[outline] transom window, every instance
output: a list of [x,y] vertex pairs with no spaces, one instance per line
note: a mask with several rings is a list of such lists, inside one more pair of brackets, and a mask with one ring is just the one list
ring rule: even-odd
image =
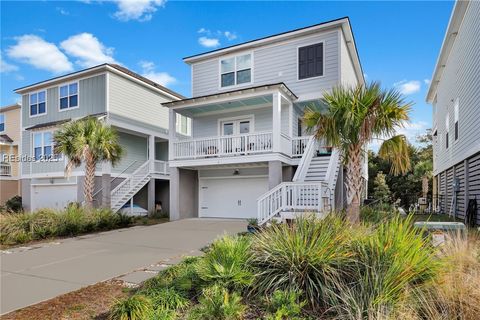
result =
[[33,116],[44,114],[46,113],[46,91],[41,91],[36,93],[30,94],[30,115]]
[[251,54],[246,54],[221,60],[220,62],[221,74],[221,87],[226,87],[249,83],[251,83],[252,79],[251,66],[252,68]]
[[324,43],[319,43],[317,44],[301,47],[298,50],[298,79],[300,80],[315,77],[323,76],[324,70],[323,59],[324,61]]
[[60,110],[64,110],[66,109],[78,107],[78,83],[71,83],[71,84],[60,86],[59,90],[60,94]]
[[5,131],[5,114],[0,114],[0,132],[1,132]]
[[35,160],[40,161],[38,160],[43,160],[58,159],[59,157],[54,154],[53,132],[49,131],[39,132],[34,133],[33,137],[34,141],[34,147],[33,151]]

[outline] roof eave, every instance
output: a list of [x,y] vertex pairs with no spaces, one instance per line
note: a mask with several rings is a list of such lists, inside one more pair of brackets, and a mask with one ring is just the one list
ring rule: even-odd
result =
[[450,18],[447,29],[433,73],[431,79],[430,85],[427,93],[426,100],[428,103],[432,103],[434,99],[437,89],[439,83],[443,73],[443,70],[445,66],[454,43],[469,3],[468,1],[456,1],[455,5]]

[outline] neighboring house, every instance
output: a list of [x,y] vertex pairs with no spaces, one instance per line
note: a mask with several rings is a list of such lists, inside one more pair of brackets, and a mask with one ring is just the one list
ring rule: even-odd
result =
[[102,119],[116,128],[119,134],[120,143],[124,148],[125,154],[118,165],[111,167],[105,163],[98,165],[96,175],[96,188],[94,196],[94,206],[109,206],[116,211],[126,204],[133,197],[133,204],[152,211],[157,203],[162,201],[163,208],[168,208],[169,175],[168,170],[168,111],[161,103],[184,98],[182,96],[121,66],[113,64],[105,64],[30,85],[16,90],[22,97],[22,155],[30,157],[21,163],[22,176],[22,196],[25,209],[33,210],[45,207],[61,209],[71,202],[83,202],[83,192],[84,170],[83,166],[76,168],[68,178],[63,174],[67,160],[63,155],[54,155],[52,135],[62,124],[72,120],[92,116]]
[[21,134],[21,126],[20,122],[21,114],[21,106],[17,104],[16,104],[0,108],[0,205],[4,205],[5,201],[16,195],[20,195],[19,167],[18,158],[20,148]]
[[457,1],[452,14],[433,75],[427,97],[427,101],[433,105],[433,153],[434,173],[433,192],[436,207],[440,208],[442,212],[453,214],[463,219],[470,200],[477,201],[477,223],[480,223],[480,80],[480,3],[475,1]]
[[[185,58],[185,62],[191,67],[192,98],[164,103],[170,110],[170,134],[169,147],[170,175],[170,218],[175,219],[190,217],[258,218],[261,225],[273,218],[287,218],[299,211],[313,211],[322,212],[344,205],[343,172],[337,150],[317,142],[307,134],[301,120],[305,107],[313,105],[320,106],[319,101],[324,92],[339,84],[352,85],[365,83],[351,28],[348,17],[336,20],[259,39],[233,46]],[[191,137],[176,136],[174,122],[178,114],[188,117],[192,124]]]

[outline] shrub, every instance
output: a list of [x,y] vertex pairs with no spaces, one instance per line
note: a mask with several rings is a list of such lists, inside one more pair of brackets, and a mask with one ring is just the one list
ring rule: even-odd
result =
[[151,320],[173,320],[177,319],[177,312],[173,310],[159,308],[154,311],[152,317],[151,315]]
[[197,265],[197,270],[198,274],[203,281],[208,284],[218,284],[228,289],[242,289],[248,286],[252,283],[253,277],[249,263],[251,256],[251,238],[243,236],[225,236],[220,239],[216,240]]
[[311,217],[300,218],[291,226],[284,224],[272,226],[259,233],[254,235],[253,244],[253,256],[252,261],[256,271],[255,291],[268,295],[277,290],[296,291],[301,291],[311,306],[319,306],[324,299],[325,294],[335,279],[342,276],[346,267],[352,264],[352,254],[349,249],[349,243],[352,237],[353,230],[339,218],[332,215],[322,220]]
[[266,299],[266,303],[267,309],[270,313],[266,319],[269,320],[298,319],[302,312],[302,308],[306,305],[306,301],[301,301],[301,292],[275,290],[271,297]]
[[0,239],[2,244],[9,244],[24,243],[32,240],[30,226],[31,224],[32,216],[24,213],[18,214],[6,214],[1,216],[0,221]]
[[135,295],[126,299],[117,301],[112,308],[109,315],[109,320],[143,320],[151,318],[154,315],[151,301],[146,297],[142,295]]
[[332,310],[343,319],[353,319],[390,316],[406,297],[408,291],[429,281],[435,276],[438,265],[434,249],[431,245],[429,239],[423,236],[422,231],[414,228],[411,222],[411,217],[403,218],[396,216],[391,220],[379,225],[369,234],[354,241],[352,248],[355,255],[355,263],[349,272],[349,277],[338,278],[331,291],[329,302]]
[[32,214],[30,222],[30,231],[33,239],[44,239],[56,235],[58,232],[57,227],[58,229],[58,215],[55,211],[48,209],[42,209]]
[[226,289],[215,284],[214,286],[204,289],[202,295],[199,299],[199,304],[193,308],[188,316],[188,319],[195,320],[229,320],[242,319],[246,309],[246,306],[241,303],[241,296],[237,293],[231,293]]
[[387,204],[382,204],[376,203],[378,204],[362,206],[361,208],[360,217],[361,221],[372,224],[378,224],[386,221],[392,218],[396,215],[396,211],[391,205]]
[[155,309],[166,309],[171,310],[184,309],[189,306],[191,300],[189,300],[172,288],[160,288],[160,289],[148,291],[148,296],[151,300]]
[[23,208],[22,205],[22,197],[18,195],[15,196],[9,199],[5,202],[5,208],[7,211],[12,213],[21,212]]

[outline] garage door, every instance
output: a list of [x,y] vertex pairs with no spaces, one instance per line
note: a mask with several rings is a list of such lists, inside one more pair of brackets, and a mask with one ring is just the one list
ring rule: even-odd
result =
[[63,209],[67,206],[69,202],[74,202],[77,198],[77,185],[38,185],[36,186],[32,186],[32,192],[31,196],[32,206],[32,210],[43,208],[59,209]]
[[200,179],[199,182],[199,200],[200,205],[199,212],[200,217],[237,218],[257,218],[257,198],[268,191],[268,182],[267,178],[229,178],[227,179]]

